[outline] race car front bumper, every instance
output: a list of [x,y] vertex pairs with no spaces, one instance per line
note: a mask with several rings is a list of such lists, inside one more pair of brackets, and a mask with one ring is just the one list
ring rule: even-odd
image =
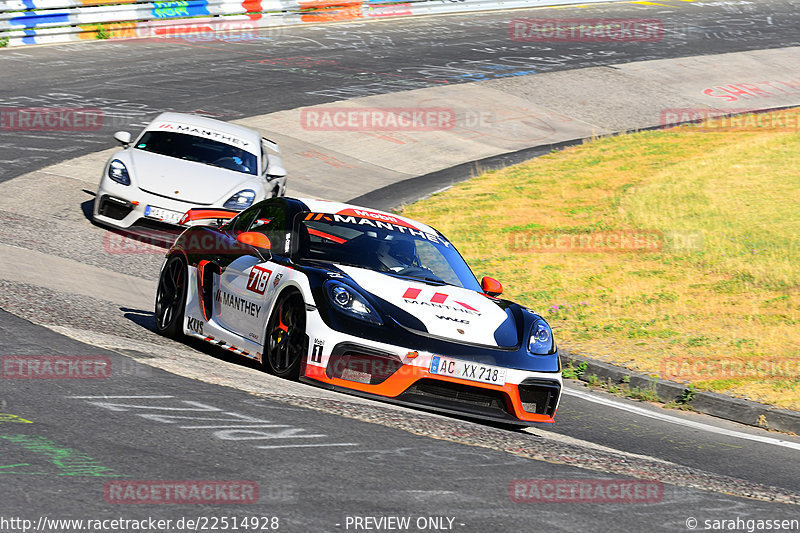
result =
[[193,207],[204,207],[191,202],[186,202],[149,193],[140,189],[134,185],[122,185],[103,178],[95,199],[93,214],[95,220],[106,225],[123,229],[127,229],[141,220],[147,220],[152,222],[169,224],[179,228],[178,222],[184,213]]
[[[397,403],[421,406],[438,411],[513,424],[553,424],[561,393],[562,381],[560,372],[542,372],[505,368],[502,382],[493,383],[444,375],[432,371],[432,365],[437,359],[459,360],[458,355],[430,353],[368,340],[331,329],[313,313],[308,313],[309,355],[301,374],[303,380],[357,395],[375,397]],[[492,361],[492,354],[487,350],[485,361]],[[488,364],[476,363],[480,367],[499,368]]]

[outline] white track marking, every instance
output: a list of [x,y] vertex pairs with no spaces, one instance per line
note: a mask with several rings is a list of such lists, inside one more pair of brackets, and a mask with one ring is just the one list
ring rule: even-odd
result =
[[180,429],[242,429],[265,428],[280,428],[293,427],[288,425],[282,425],[270,424],[268,425],[218,425],[196,426],[180,426]]
[[725,436],[794,449],[800,451],[800,443],[759,435],[755,435],[738,431],[726,429],[703,423],[685,419],[616,401],[612,399],[598,397],[584,391],[573,389],[563,388],[563,394],[580,398],[584,400],[629,412],[654,419]]
[[331,447],[354,446],[358,446],[358,443],[321,443],[319,444],[305,444],[283,445],[274,445],[256,446],[256,448],[263,449],[295,448],[316,447]]
[[135,396],[133,395],[103,395],[101,396],[68,396],[68,398],[79,399],[167,399],[174,398],[174,396],[160,395],[150,395],[146,396],[140,395]]

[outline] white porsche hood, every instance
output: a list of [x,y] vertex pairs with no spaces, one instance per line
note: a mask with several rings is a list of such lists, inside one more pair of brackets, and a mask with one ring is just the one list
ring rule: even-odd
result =
[[137,185],[144,191],[171,198],[196,204],[210,205],[220,200],[223,195],[236,192],[240,189],[232,190],[239,185],[243,185],[255,176],[234,171],[138,150],[131,150],[129,155],[132,169]]
[[490,346],[499,346],[494,333],[509,317],[506,311],[485,296],[470,290],[450,285],[432,285],[406,278],[399,278],[366,269],[342,265],[336,265],[364,289],[415,317],[423,323],[429,334],[449,339],[455,342],[480,344]]

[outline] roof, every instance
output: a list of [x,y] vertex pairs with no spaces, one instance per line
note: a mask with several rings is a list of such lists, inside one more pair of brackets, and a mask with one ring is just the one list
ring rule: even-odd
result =
[[403,225],[432,234],[438,234],[439,232],[427,225],[407,217],[374,209],[354,205],[340,202],[317,199],[297,198],[308,207],[311,212],[318,213],[347,215],[393,223]]

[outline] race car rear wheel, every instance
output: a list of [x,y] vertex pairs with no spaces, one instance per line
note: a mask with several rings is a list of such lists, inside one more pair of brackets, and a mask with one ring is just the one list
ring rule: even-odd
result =
[[305,331],[306,325],[305,305],[302,296],[296,292],[291,292],[281,296],[276,305],[267,325],[266,338],[263,362],[265,369],[270,373],[283,378],[295,379],[299,377],[299,371],[302,359],[307,354],[308,346],[308,338]]
[[187,289],[187,268],[184,258],[180,255],[173,255],[166,262],[159,279],[156,297],[155,310],[156,329],[159,334],[174,338],[178,338],[182,335],[182,331]]

